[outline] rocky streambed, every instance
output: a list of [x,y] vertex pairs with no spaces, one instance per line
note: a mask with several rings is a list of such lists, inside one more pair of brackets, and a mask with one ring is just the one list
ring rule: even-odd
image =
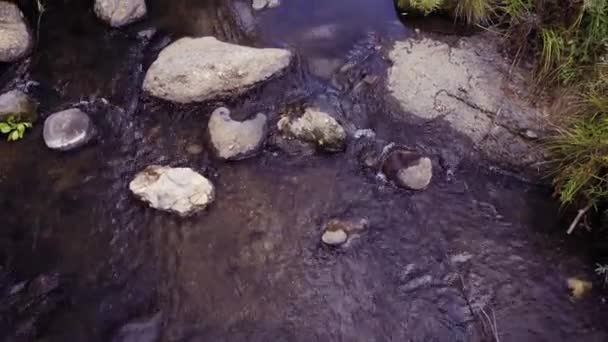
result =
[[18,8],[0,1],[0,31],[13,33],[0,36],[0,118],[17,114],[36,123],[19,142],[0,142],[0,212],[3,218],[0,239],[0,335],[6,340],[95,341],[461,341],[517,341],[605,341],[608,337],[602,292],[581,282],[572,296],[567,279],[592,280],[592,271],[575,242],[560,235],[558,211],[540,177],[546,156],[542,150],[547,114],[540,102],[532,103],[525,70],[500,54],[495,37],[480,33],[464,37],[421,31],[399,22],[392,1],[184,1],[152,0],[48,3],[39,28],[31,3]]

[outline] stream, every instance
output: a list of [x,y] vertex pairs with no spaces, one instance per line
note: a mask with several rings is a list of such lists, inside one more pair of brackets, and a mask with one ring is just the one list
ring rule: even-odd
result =
[[[78,105],[89,113],[98,131],[94,143],[64,154],[47,149],[42,138],[42,120],[20,142],[0,142],[0,341],[495,341],[487,322],[494,321],[501,341],[608,341],[608,311],[599,289],[580,299],[572,299],[565,280],[570,277],[593,278],[593,269],[582,249],[561,231],[560,212],[548,188],[519,178],[482,160],[460,134],[441,122],[414,124],[404,122],[384,86],[388,64],[385,52],[395,40],[409,37],[415,31],[399,21],[392,0],[284,0],[277,8],[254,12],[249,1],[189,0],[151,0],[147,19],[121,29],[110,29],[95,18],[90,1],[49,1],[39,29],[40,41],[28,62],[0,66],[0,91],[22,86],[39,101],[42,119],[51,113]],[[216,107],[227,106],[238,119],[266,112],[273,126],[281,115],[308,105],[334,109],[350,129],[373,129],[376,141],[412,147],[430,156],[435,167],[433,182],[426,191],[412,192],[397,188],[361,165],[362,143],[353,139],[344,153],[329,154],[281,148],[272,129],[262,152],[247,160],[228,162],[217,159],[208,147],[207,118]],[[140,91],[144,73],[163,47],[181,36],[209,36],[241,45],[290,48],[297,56],[285,74],[241,96],[198,104],[178,105],[155,99]],[[210,179],[216,185],[217,199],[205,212],[185,219],[148,208],[130,193],[127,186],[137,172],[152,164],[191,167]],[[334,218],[367,219],[370,227],[344,248],[330,248],[320,241],[324,222]]]

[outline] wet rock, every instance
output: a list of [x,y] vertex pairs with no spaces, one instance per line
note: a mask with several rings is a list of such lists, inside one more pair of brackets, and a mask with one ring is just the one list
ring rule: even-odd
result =
[[338,246],[343,244],[347,241],[348,237],[348,236],[345,231],[344,231],[340,229],[336,230],[327,230],[323,233],[322,238],[323,243],[333,246]]
[[196,144],[190,144],[186,147],[186,151],[188,154],[195,155],[201,154],[204,150],[203,146]]
[[292,118],[285,116],[278,122],[277,126],[282,133],[313,144],[324,150],[332,152],[342,151],[345,147],[346,133],[343,127],[333,117],[326,113],[311,108],[307,108],[302,116],[298,118]]
[[153,317],[129,323],[122,327],[114,337],[111,342],[154,342],[159,341],[161,333],[162,315],[160,312],[153,316]]
[[208,126],[211,141],[219,156],[224,159],[237,159],[249,156],[262,145],[265,133],[267,119],[264,114],[259,113],[252,119],[244,121],[238,121],[231,119],[230,112],[227,108],[221,107],[213,112],[210,118]]
[[430,159],[422,156],[414,152],[402,150],[389,151],[383,161],[382,170],[385,175],[397,185],[412,190],[423,190],[429,185],[432,178],[432,163]]
[[22,13],[15,3],[4,1],[0,1],[0,62],[13,62],[26,56],[30,51],[33,43],[33,39],[30,31]]
[[322,242],[328,245],[336,246],[341,245],[347,242],[349,238],[364,230],[368,227],[369,223],[366,219],[354,220],[332,219],[325,225],[322,237]]
[[88,115],[77,108],[74,108],[52,114],[45,120],[43,132],[43,136],[46,146],[55,150],[66,151],[81,147],[91,140],[94,135],[94,127]]
[[95,0],[94,11],[99,18],[111,26],[117,28],[134,22],[142,18],[146,15],[147,11],[145,0]]
[[[450,45],[444,42],[427,38],[413,39],[397,42],[389,55],[393,64],[388,74],[388,88],[394,98],[398,100],[403,110],[420,118],[430,120],[443,119],[457,131],[465,135],[472,141],[473,145],[494,161],[517,168],[529,166],[545,159],[540,142],[532,141],[518,132],[533,131],[540,139],[548,134],[546,120],[547,115],[532,104],[524,95],[532,93],[526,83],[527,72],[516,67],[512,69],[512,63],[501,56],[495,42],[491,36],[478,35],[459,39],[457,44]],[[500,129],[510,133],[495,135],[491,138],[497,142],[486,143],[487,138]],[[509,148],[516,139],[515,149]],[[525,150],[522,156],[521,145]]]
[[272,8],[276,7],[280,5],[280,0],[252,0],[252,5],[253,9],[257,10],[261,10],[265,8]]
[[593,288],[591,287],[593,287],[591,282],[572,277],[567,279],[567,283],[568,287],[571,291],[572,297],[576,299],[580,299],[581,298]]
[[147,72],[143,85],[145,91],[156,97],[175,102],[182,103],[198,102],[229,95],[239,95],[283,70],[289,65],[292,55],[288,50],[269,48],[260,49],[236,45],[222,42],[213,37],[204,37],[200,38],[182,38],[168,46],[163,50]]
[[189,168],[174,168],[163,166],[151,165],[137,175],[130,183],[129,188],[134,195],[141,200],[147,203],[153,208],[164,211],[171,212],[183,217],[192,215],[204,209],[214,200],[215,194],[214,186],[209,180],[193,170]]
[[357,129],[354,133],[354,135],[353,135],[355,139],[361,139],[363,138],[374,139],[376,136],[375,132],[371,129]]
[[35,122],[37,118],[37,104],[27,95],[19,90],[13,90],[0,95],[0,122],[7,121],[10,117],[16,122]]

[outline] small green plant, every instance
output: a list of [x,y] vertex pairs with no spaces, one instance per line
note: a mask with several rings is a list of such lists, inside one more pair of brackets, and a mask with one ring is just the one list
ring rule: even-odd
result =
[[6,122],[0,122],[0,133],[7,135],[7,141],[15,141],[23,138],[25,133],[26,129],[30,128],[33,126],[31,122],[14,122],[13,118],[9,118]]

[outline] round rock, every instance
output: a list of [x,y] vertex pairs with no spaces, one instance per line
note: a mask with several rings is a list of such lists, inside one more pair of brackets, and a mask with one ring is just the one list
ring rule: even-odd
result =
[[5,122],[11,119],[16,122],[35,122],[37,118],[37,104],[26,94],[19,90],[13,90],[0,95],[0,120]]
[[95,0],[94,10],[97,16],[112,27],[120,27],[134,22],[142,18],[146,15],[147,11],[145,0]]
[[26,56],[31,49],[33,42],[31,33],[20,9],[13,3],[5,1],[0,1],[0,62],[13,62]]
[[343,244],[347,241],[348,237],[347,233],[343,230],[339,229],[337,230],[327,230],[323,233],[322,238],[322,242],[328,245],[334,246],[338,246]]
[[210,118],[208,126],[211,141],[217,152],[218,156],[224,159],[241,159],[249,156],[262,144],[265,134],[267,118],[264,114],[258,114],[252,119],[244,121],[238,121],[231,119],[230,112],[227,108],[221,107],[213,112]]
[[80,109],[74,108],[52,114],[45,120],[43,132],[43,136],[46,146],[55,150],[66,151],[81,147],[91,140],[94,134],[94,130],[93,125],[88,115],[83,112]]
[[421,156],[414,152],[402,150],[389,151],[383,162],[382,171],[387,177],[399,186],[412,190],[424,190],[430,184],[432,177],[432,163],[429,158]]

